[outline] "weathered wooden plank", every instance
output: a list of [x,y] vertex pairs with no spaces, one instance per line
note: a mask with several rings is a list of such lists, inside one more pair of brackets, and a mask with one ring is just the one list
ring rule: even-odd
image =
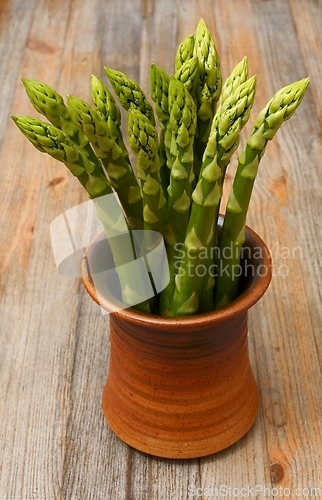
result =
[[[6,334],[2,340],[5,346],[7,365],[2,367],[1,378],[6,389],[6,410],[1,423],[2,436],[1,445],[2,466],[0,488],[0,497],[8,498],[59,498],[60,493],[68,490],[67,498],[76,482],[70,479],[66,468],[71,460],[70,454],[76,458],[79,449],[76,436],[74,448],[74,436],[70,427],[73,397],[72,386],[74,364],[77,348],[77,322],[79,303],[79,281],[58,276],[52,260],[49,236],[49,223],[63,210],[71,207],[86,198],[64,167],[34,151],[12,125],[8,129],[1,163],[11,167],[2,170],[2,208],[3,224],[1,234],[1,254],[6,257],[2,263],[1,283],[4,289],[2,295],[2,325]],[[75,66],[82,61],[83,53],[71,54],[73,50],[73,40],[67,45],[65,39],[70,22],[72,2],[38,2],[20,70],[21,75],[45,81],[58,88],[60,74],[64,75],[62,61],[73,60]],[[32,112],[20,83],[12,111],[20,114]],[[86,40],[88,51],[96,52],[90,34]],[[11,83],[13,92],[17,84],[14,78]],[[102,383],[95,394],[99,397]],[[85,71],[90,75],[91,67],[86,67]],[[104,358],[104,375],[107,366]]]
[[[321,403],[321,378],[319,357],[315,349],[309,346],[314,340],[314,326],[321,322],[321,308],[311,309],[306,299],[306,291],[302,284],[306,281],[307,271],[313,264],[306,242],[301,236],[301,232],[314,234],[315,217],[319,218],[318,214],[314,214],[317,198],[312,189],[312,183],[319,182],[318,163],[315,159],[311,164],[312,176],[302,176],[306,169],[305,155],[308,149],[306,138],[317,142],[318,134],[310,109],[311,92],[302,107],[288,124],[284,125],[275,142],[269,145],[263,162],[254,200],[255,210],[250,219],[263,228],[263,236],[273,250],[276,275],[268,295],[269,301],[264,300],[257,307],[260,313],[253,317],[254,332],[258,331],[255,341],[256,358],[258,362],[265,430],[272,473],[273,485],[294,491],[308,486],[306,467],[311,470],[310,484],[319,485],[320,473],[316,464],[315,443],[321,442],[321,422],[315,416]],[[258,44],[263,63],[266,87],[272,93],[278,88],[307,75],[304,58],[301,53],[301,41],[295,28],[290,5],[299,7],[299,2],[282,3],[270,2],[253,2],[252,7],[257,24]],[[318,287],[313,285],[311,289],[311,297],[318,301]],[[307,214],[312,214],[313,221],[306,222]],[[256,204],[265,209],[256,213]],[[305,194],[310,193],[311,202]],[[318,237],[312,236],[316,243]]]
[[21,0],[14,0],[10,2],[1,2],[0,9],[0,30],[2,41],[0,48],[0,85],[2,96],[2,108],[3,118],[0,124],[0,149],[1,151],[2,142],[9,119],[9,115],[13,100],[12,85],[17,79],[22,57],[23,57],[26,41],[32,20],[33,12],[36,4],[36,0],[32,0],[27,4]]
[[299,0],[296,2],[290,2],[290,7],[294,25],[298,35],[299,44],[298,48],[301,55],[306,72],[310,77],[312,81],[311,88],[311,94],[313,97],[315,105],[315,111],[321,124],[321,111],[319,90],[319,86],[318,82],[320,78],[321,70],[321,51],[322,37],[320,28],[322,20],[322,4],[320,0],[317,1],[305,2]]

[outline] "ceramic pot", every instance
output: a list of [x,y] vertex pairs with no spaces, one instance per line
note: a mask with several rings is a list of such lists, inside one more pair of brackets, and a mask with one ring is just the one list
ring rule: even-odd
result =
[[[103,410],[109,426],[125,443],[139,450],[159,457],[176,458],[191,458],[205,456],[224,449],[239,440],[252,426],[259,408],[259,392],[250,364],[247,341],[247,323],[248,311],[260,298],[268,287],[271,277],[271,259],[267,248],[261,239],[250,229],[246,228],[246,245],[251,251],[250,261],[254,267],[254,273],[244,281],[238,298],[228,306],[217,311],[188,317],[172,318],[144,314],[131,309],[119,311],[110,315],[110,364],[102,401]],[[94,286],[90,277],[83,277],[84,285],[91,297],[98,302]],[[100,305],[109,310],[109,304],[101,300]]]

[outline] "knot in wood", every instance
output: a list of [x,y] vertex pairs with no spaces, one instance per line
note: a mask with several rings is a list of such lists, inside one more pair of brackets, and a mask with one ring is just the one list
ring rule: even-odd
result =
[[270,473],[272,482],[276,483],[280,481],[283,477],[284,473],[283,467],[277,462],[275,462],[270,465]]

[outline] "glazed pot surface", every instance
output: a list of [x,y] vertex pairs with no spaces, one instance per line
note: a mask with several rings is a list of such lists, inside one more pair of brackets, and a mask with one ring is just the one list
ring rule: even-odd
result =
[[103,410],[112,429],[122,440],[139,450],[162,457],[175,458],[192,458],[210,454],[225,448],[241,438],[254,422],[259,406],[259,393],[250,367],[247,345],[247,311],[218,325],[208,326],[202,329],[198,326],[189,328],[179,323],[175,329],[157,330],[146,325],[130,323],[113,314],[110,323],[111,357],[109,372],[103,395]]

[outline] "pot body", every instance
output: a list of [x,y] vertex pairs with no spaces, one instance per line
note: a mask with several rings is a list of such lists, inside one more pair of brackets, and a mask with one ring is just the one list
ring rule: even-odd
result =
[[[254,268],[253,276],[248,277],[238,298],[230,305],[217,311],[188,317],[170,318],[144,314],[130,308],[110,314],[110,331],[111,353],[107,380],[103,393],[102,406],[107,421],[113,431],[127,444],[141,451],[161,457],[172,458],[193,458],[208,455],[228,447],[244,436],[255,420],[259,406],[259,392],[250,364],[247,339],[248,323],[248,310],[265,292],[271,277],[271,263],[269,253],[265,245],[255,233],[247,228],[246,241],[254,255],[254,249],[262,248],[262,254],[257,251],[256,258],[251,257]],[[90,278],[83,277],[84,284],[93,299],[98,300]],[[109,305],[100,300],[100,305],[109,310]]]
[[208,323],[204,325],[193,322],[189,324],[180,322],[166,329],[141,322],[130,322],[116,313],[111,315],[110,322],[111,357],[107,381],[103,395],[103,410],[108,422],[113,430],[123,441],[137,449],[160,457],[177,458],[191,458],[210,454],[223,449],[235,442],[244,435],[254,422],[259,406],[259,393],[250,365],[247,344],[247,311],[216,324]]

